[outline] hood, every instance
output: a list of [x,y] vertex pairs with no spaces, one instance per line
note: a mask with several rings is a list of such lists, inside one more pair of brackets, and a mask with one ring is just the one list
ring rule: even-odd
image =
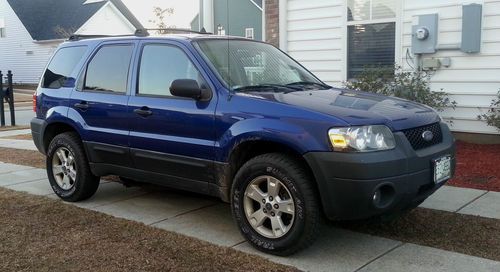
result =
[[440,120],[436,112],[428,106],[397,98],[363,92],[340,89],[330,89],[328,90],[300,91],[287,93],[252,93],[252,95],[258,96],[264,99],[277,102],[309,109],[318,112],[330,115],[343,120],[353,126],[363,125],[380,124],[386,125],[395,131],[422,126],[437,122]]

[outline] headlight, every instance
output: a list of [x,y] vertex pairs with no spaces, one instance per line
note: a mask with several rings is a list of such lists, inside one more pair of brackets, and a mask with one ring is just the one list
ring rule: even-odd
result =
[[374,125],[372,126],[351,127],[339,128],[333,128],[328,131],[330,141],[335,151],[354,152],[366,152],[393,149],[395,146],[395,142],[393,134],[389,128],[383,125]]

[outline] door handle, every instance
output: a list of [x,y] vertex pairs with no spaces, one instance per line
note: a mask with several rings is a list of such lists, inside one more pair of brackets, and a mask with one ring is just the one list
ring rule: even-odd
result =
[[147,107],[142,107],[138,109],[133,110],[135,111],[133,112],[143,117],[147,117],[152,115],[154,113]]
[[81,110],[86,110],[90,107],[88,103],[86,101],[82,101],[82,102],[74,104],[74,107]]

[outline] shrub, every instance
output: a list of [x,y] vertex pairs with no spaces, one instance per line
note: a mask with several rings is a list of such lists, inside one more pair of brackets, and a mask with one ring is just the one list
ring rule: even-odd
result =
[[499,91],[496,99],[493,99],[489,109],[487,113],[478,116],[479,121],[480,120],[485,120],[488,125],[493,126],[500,130],[500,91]]
[[449,94],[443,91],[431,91],[427,74],[421,71],[405,71],[400,67],[368,67],[358,76],[356,80],[350,81],[344,83],[345,87],[349,89],[366,91],[386,95],[398,97],[427,105],[439,111],[443,111],[447,107],[455,108],[456,102],[449,99]]

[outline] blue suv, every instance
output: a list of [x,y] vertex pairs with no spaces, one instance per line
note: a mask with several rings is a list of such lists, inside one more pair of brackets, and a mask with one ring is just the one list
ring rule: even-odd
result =
[[455,149],[453,135],[433,109],[410,101],[363,92],[331,88],[283,52],[269,44],[240,38],[195,34],[155,35],[136,35],[117,37],[87,37],[75,36],[58,48],[48,65],[34,97],[36,116],[31,122],[32,135],[37,148],[45,155],[48,177],[54,191],[62,200],[74,202],[89,198],[97,191],[100,176],[113,175],[121,177],[122,181],[151,183],[218,197],[231,204],[233,216],[243,236],[257,249],[277,255],[289,255],[310,245],[317,235],[322,217],[332,220],[354,220],[398,213],[416,207],[454,175]]

